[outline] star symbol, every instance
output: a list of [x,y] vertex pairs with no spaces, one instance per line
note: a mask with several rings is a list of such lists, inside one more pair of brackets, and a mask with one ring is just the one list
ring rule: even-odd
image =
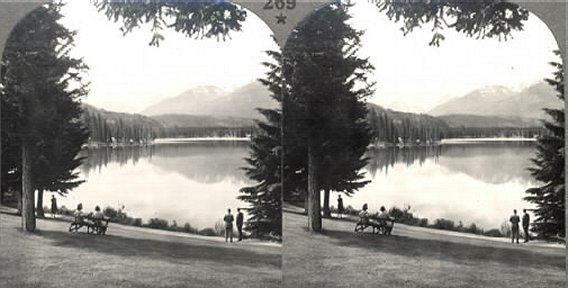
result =
[[281,15],[276,16],[277,22],[277,24],[285,24],[286,22],[286,16],[281,13],[279,14]]

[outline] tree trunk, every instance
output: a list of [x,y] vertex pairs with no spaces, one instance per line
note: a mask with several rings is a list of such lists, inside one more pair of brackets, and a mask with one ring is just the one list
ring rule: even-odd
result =
[[323,212],[323,216],[326,218],[331,218],[331,214],[329,202],[330,200],[330,189],[328,188],[327,187],[324,191],[324,197]]
[[45,217],[44,213],[43,204],[43,189],[38,189],[38,195],[36,209],[36,213],[38,218],[43,218]]
[[308,230],[316,232],[321,232],[322,226],[320,200],[320,192],[318,187],[317,178],[318,169],[316,161],[315,152],[313,145],[313,142],[310,138],[308,145]]
[[307,215],[309,210],[309,206],[308,205],[309,201],[308,199],[308,195],[309,194],[305,193],[304,198],[304,211],[306,214]]
[[32,158],[30,145],[27,139],[24,139],[22,145],[22,227],[24,231],[31,232],[35,230],[36,226],[34,206],[35,206],[33,184],[32,186],[31,164]]
[[22,214],[22,194],[20,190],[18,190],[16,191],[17,205],[17,214],[20,215]]

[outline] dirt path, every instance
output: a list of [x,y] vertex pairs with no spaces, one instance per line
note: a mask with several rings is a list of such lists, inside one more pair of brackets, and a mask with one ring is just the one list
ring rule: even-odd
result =
[[84,232],[74,233],[66,232],[70,222],[63,221],[38,219],[37,224],[39,232],[30,235],[20,232],[20,217],[0,213],[0,278],[3,283],[2,287],[232,287],[236,285],[244,287],[280,287],[281,279],[281,247],[277,244],[258,241],[245,241],[237,243],[225,243],[223,238],[209,237],[119,225],[111,223],[107,236],[89,235]]

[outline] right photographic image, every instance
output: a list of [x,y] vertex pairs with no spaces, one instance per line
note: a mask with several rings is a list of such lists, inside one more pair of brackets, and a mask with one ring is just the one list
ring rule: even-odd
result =
[[563,51],[545,22],[518,4],[496,1],[477,2],[437,1],[428,2],[350,1],[323,5],[306,17],[291,33],[281,54],[276,54],[267,84],[282,88],[283,134],[282,147],[283,235],[282,274],[284,287],[563,287],[566,283],[565,198],[565,124]]

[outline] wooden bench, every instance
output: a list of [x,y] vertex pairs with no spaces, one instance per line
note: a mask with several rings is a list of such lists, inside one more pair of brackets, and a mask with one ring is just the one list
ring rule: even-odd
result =
[[99,218],[93,218],[89,216],[80,216],[74,218],[74,221],[70,224],[69,228],[69,232],[77,231],[83,227],[87,227],[87,234],[92,234],[96,233],[97,234],[105,235],[108,227],[108,223],[110,218],[105,217],[101,219]]
[[395,222],[393,218],[361,218],[356,224],[354,232],[363,232],[367,227],[372,227],[374,234],[382,233],[384,235],[391,235],[392,230]]

